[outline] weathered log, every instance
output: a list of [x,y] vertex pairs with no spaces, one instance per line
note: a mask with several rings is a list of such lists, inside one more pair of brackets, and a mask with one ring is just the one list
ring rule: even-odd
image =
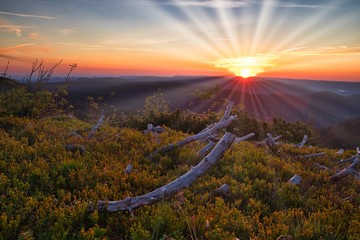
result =
[[198,152],[198,156],[200,157],[204,157],[205,155],[211,151],[216,144],[212,141],[208,141],[210,142],[203,148]]
[[78,153],[79,151],[80,155],[84,155],[86,152],[86,150],[84,146],[75,144],[69,144],[64,146],[66,151],[68,151],[72,152],[73,156],[74,156],[77,151]]
[[[231,116],[230,116],[226,119],[215,124],[210,128],[209,129],[208,127],[206,131],[201,131],[200,133],[193,135],[174,144],[171,144],[156,150],[148,156],[148,159],[152,159],[156,154],[165,152],[170,150],[187,144],[204,138],[208,136],[212,136],[213,134],[219,130],[228,126],[232,123],[237,119],[237,115],[233,115]],[[229,105],[233,103],[229,102]]]
[[88,136],[88,139],[91,139],[96,131],[98,130],[103,123],[103,122],[105,118],[105,117],[104,113],[102,113],[97,123],[91,130]]
[[162,133],[166,131],[161,127],[159,126],[154,127],[153,124],[149,123],[147,126],[147,129],[142,132],[145,133],[151,133],[149,132],[156,133]]
[[234,141],[234,142],[238,143],[246,140],[256,135],[253,133],[251,133],[242,137],[237,137]]
[[356,165],[360,162],[359,157],[360,159],[360,156],[357,156],[351,165],[341,170],[334,175],[330,177],[330,180],[333,182],[339,181],[341,179],[349,175],[353,175],[357,180],[360,180],[360,172],[356,171],[355,169]]
[[[235,139],[235,135],[229,133],[225,133],[225,134],[218,143],[212,151],[196,166],[191,168],[188,172],[169,183],[153,191],[140,196],[133,197],[129,197],[125,199],[117,201],[99,201],[97,208],[99,211],[103,211],[114,212],[122,210],[127,210],[131,212],[135,209],[145,205],[153,204],[167,197],[171,197],[177,192],[189,186],[198,178],[202,175],[211,167],[218,161],[225,152],[231,145]],[[93,210],[90,206],[90,210]]]
[[327,153],[323,152],[320,152],[320,153],[309,154],[305,155],[299,155],[296,157],[301,158],[305,158],[303,159],[308,158],[323,156]]
[[[260,146],[268,144],[268,139],[265,139],[261,141],[256,144],[258,146]],[[282,135],[277,135],[279,136],[273,137],[273,139],[275,142],[281,138],[282,138]]]
[[289,183],[296,185],[300,183],[302,179],[299,175],[296,174],[288,180],[288,184]]
[[306,135],[304,135],[303,140],[299,143],[295,145],[297,148],[302,148],[304,146],[308,139],[308,136]]
[[132,164],[128,164],[125,170],[125,173],[129,174],[133,171],[133,167]]
[[341,155],[344,153],[344,149],[340,148],[336,153],[336,154]]
[[225,195],[223,196],[229,195],[229,186],[228,184],[224,184],[215,190],[216,194]]

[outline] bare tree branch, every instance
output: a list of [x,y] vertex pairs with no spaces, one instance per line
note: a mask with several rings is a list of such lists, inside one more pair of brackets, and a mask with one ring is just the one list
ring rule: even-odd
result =
[[308,139],[308,136],[306,135],[304,135],[303,140],[299,143],[295,145],[297,148],[302,148],[304,146]]
[[[268,144],[268,139],[266,139],[262,140],[262,141],[257,143],[257,144],[255,145],[260,146]],[[273,137],[273,139],[275,142],[281,138],[282,138],[282,135],[277,135],[279,136]]]
[[105,118],[105,114],[103,113],[102,113],[97,123],[91,130],[88,136],[88,139],[91,139],[96,131],[98,130],[103,123],[103,122]]
[[198,152],[199,157],[203,157],[212,150],[215,145],[216,145],[215,142],[211,141],[209,141],[209,143],[203,148]]
[[[235,135],[226,132],[219,142],[211,152],[196,166],[191,168],[188,172],[169,183],[153,191],[140,196],[133,197],[129,197],[125,199],[117,201],[99,201],[97,207],[98,211],[103,211],[114,212],[122,210],[127,210],[131,212],[135,209],[142,206],[147,205],[153,204],[167,197],[171,197],[177,192],[187,187],[192,184],[195,180],[201,176],[217,162],[225,152],[231,145],[235,139]],[[89,210],[94,210],[92,206]]]
[[251,133],[242,137],[238,137],[233,141],[237,143],[244,141],[245,141],[250,138],[256,135],[253,133]]
[[334,182],[338,181],[343,178],[349,175],[353,175],[357,180],[360,180],[360,172],[356,171],[355,169],[356,165],[360,162],[359,158],[360,156],[357,156],[351,165],[339,171],[339,172],[334,175],[330,177],[330,180]]
[[[194,141],[202,139],[206,137],[211,136],[220,129],[227,127],[237,119],[237,115],[233,115],[213,125],[211,128],[207,127],[205,131],[201,131],[200,133],[193,135],[189,137],[174,144],[171,144],[167,146],[161,148],[155,151],[148,156],[148,159],[152,159],[156,154],[165,152],[175,148],[178,147],[182,146]],[[229,102],[229,105],[232,105],[232,102]]]

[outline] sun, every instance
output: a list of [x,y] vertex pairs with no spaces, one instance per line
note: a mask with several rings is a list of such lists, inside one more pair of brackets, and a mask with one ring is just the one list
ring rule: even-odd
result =
[[265,71],[265,69],[269,67],[274,65],[273,63],[274,57],[268,56],[256,56],[254,57],[249,57],[231,58],[227,58],[219,59],[214,62],[214,66],[217,68],[224,68],[235,75],[235,76],[239,76],[243,78],[253,77]]

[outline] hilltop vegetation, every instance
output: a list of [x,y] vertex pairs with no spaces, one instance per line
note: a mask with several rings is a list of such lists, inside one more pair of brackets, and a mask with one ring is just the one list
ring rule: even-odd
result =
[[[89,99],[87,119],[80,120],[71,114],[72,106],[67,99],[66,88],[51,92],[44,90],[34,91],[19,85],[13,85],[0,93],[0,239],[236,239],[275,239],[281,235],[288,235],[296,239],[360,239],[360,182],[351,175],[334,183],[328,178],[341,168],[337,161],[357,153],[350,149],[342,155],[335,154],[337,150],[315,147],[296,148],[292,143],[299,143],[305,134],[309,135],[311,145],[314,141],[311,130],[306,124],[299,122],[291,123],[278,118],[268,122],[251,118],[241,105],[234,108],[232,113],[238,115],[238,120],[226,129],[240,137],[254,131],[255,137],[246,142],[234,143],[217,164],[194,183],[171,198],[164,199],[157,204],[141,207],[133,212],[121,211],[113,213],[89,211],[89,207],[96,205],[99,200],[118,200],[147,193],[179,177],[201,161],[197,152],[207,144],[197,141],[163,154],[158,154],[151,161],[146,157],[158,148],[177,142],[192,134],[198,132],[221,117],[222,113],[210,112],[199,115],[179,110],[172,112],[167,109],[160,93],[150,96],[143,112],[130,115],[117,115],[110,107]],[[267,132],[283,135],[282,144],[275,147],[257,146],[254,141],[263,139]],[[104,122],[91,139],[86,137],[104,109],[106,109]],[[157,134],[146,134],[142,132],[149,122],[163,127],[166,132]],[[70,152],[65,149],[66,144],[83,145],[87,152]],[[298,186],[287,182],[296,173],[303,179]],[[302,158],[298,156],[322,152],[326,155],[314,158]],[[223,184],[229,184],[229,191],[224,194],[216,191]],[[130,174],[125,171],[129,163],[134,167]],[[317,168],[317,163],[330,169],[324,170]],[[160,107],[154,103],[162,103]]]

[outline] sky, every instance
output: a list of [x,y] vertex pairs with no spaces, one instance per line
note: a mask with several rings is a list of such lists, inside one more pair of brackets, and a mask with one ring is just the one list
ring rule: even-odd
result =
[[351,81],[360,81],[360,0],[166,0],[0,0],[0,70],[5,69],[8,61],[10,62],[8,71],[9,75],[24,75],[30,71],[33,62],[37,59],[42,60],[48,66],[63,59],[58,71],[59,75],[68,70],[70,64],[78,63],[73,75],[110,76],[133,75],[237,75],[245,77],[254,76]]

